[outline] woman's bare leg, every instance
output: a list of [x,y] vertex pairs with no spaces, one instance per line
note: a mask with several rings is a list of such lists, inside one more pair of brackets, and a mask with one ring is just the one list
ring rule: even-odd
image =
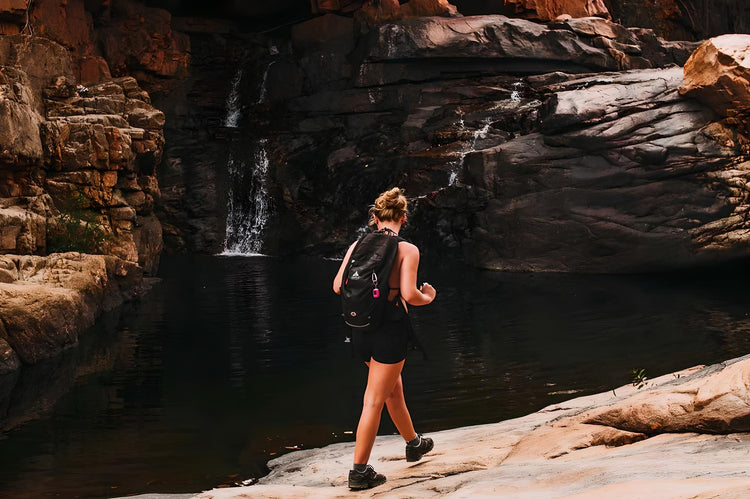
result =
[[391,419],[402,437],[408,442],[414,439],[417,435],[414,429],[412,420],[406,404],[403,389],[402,378],[400,374],[390,395],[386,400],[386,406]]
[[378,429],[383,407],[386,401],[392,395],[405,361],[394,364],[382,364],[373,359],[368,363],[369,369],[368,380],[363,401],[363,407],[356,434],[354,458],[354,464],[364,464],[368,462]]

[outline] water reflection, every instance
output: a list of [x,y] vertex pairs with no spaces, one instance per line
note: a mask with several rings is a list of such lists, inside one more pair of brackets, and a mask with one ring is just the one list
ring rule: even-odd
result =
[[[251,265],[246,272],[239,273],[227,272],[223,277],[226,294],[226,311],[233,311],[227,315],[227,324],[229,363],[230,369],[228,381],[233,386],[239,387],[243,386],[249,371],[253,366],[245,365],[250,359],[258,358],[257,368],[270,369],[274,355],[270,353],[272,338],[272,295],[269,277],[270,268],[261,265],[256,267]],[[260,349],[260,355],[251,355],[253,348]]]
[[[104,497],[134,493],[199,491],[225,482],[235,473],[242,479],[264,474],[266,459],[295,447],[309,448],[354,438],[346,433],[356,426],[366,374],[345,343],[337,297],[329,289],[338,262],[311,259],[287,260],[235,257],[185,257],[164,260],[161,281],[150,294],[118,317],[109,316],[82,338],[82,346],[44,365],[24,370],[16,379],[0,378],[0,388],[11,386],[10,397],[0,397],[5,430],[0,445],[0,495],[23,498],[48,495]],[[630,382],[630,369],[643,367],[651,377],[698,364],[711,363],[750,353],[750,311],[741,286],[748,268],[689,275],[624,276],[513,275],[489,273],[425,262],[422,276],[438,287],[438,300],[429,307],[413,310],[414,324],[432,359],[411,356],[403,373],[410,408],[422,432],[495,421],[525,414],[575,395],[605,391]],[[394,431],[388,422],[382,431]]]

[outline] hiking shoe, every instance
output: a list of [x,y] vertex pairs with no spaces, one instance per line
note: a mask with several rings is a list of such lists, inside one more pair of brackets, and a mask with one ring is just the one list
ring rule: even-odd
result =
[[371,465],[367,465],[365,472],[359,472],[355,470],[350,470],[348,477],[348,485],[351,490],[362,490],[372,488],[380,485],[386,482],[386,477],[383,475],[376,472]]
[[427,437],[423,437],[419,434],[420,440],[419,445],[413,446],[407,443],[406,448],[406,458],[407,462],[415,462],[420,460],[422,456],[428,453],[433,449],[434,443],[432,439]]

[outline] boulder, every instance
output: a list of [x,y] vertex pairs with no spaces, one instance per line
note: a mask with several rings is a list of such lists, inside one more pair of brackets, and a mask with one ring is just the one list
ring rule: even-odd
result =
[[725,116],[731,113],[746,114],[750,109],[750,35],[733,34],[716,37],[706,41],[690,56],[684,67],[684,81],[679,90],[682,95],[695,98],[706,104],[719,114]]
[[627,431],[651,435],[668,432],[673,433],[683,433],[688,432],[721,434],[750,431],[750,359],[725,366],[716,366],[679,383],[669,383],[637,394],[626,400],[586,413],[582,423],[600,425]]

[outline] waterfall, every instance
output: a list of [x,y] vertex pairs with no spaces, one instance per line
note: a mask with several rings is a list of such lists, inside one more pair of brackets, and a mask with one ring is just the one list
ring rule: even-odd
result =
[[243,70],[239,68],[231,83],[231,88],[226,101],[226,106],[227,110],[223,125],[229,128],[237,128],[241,116],[240,93],[240,84],[242,80]]
[[[259,96],[255,103],[258,104],[265,102],[267,95],[267,81],[269,73],[271,68],[276,62],[276,60],[271,60],[266,66],[262,76],[259,91]],[[269,55],[272,57],[276,56],[280,53],[279,48],[272,44],[269,47]]]
[[[486,139],[492,127],[493,118],[485,118],[483,121],[483,126],[472,133],[472,139],[468,147],[464,146],[463,150],[459,154],[458,159],[450,162],[450,173],[448,182],[448,186],[453,186],[458,180],[459,174],[463,169],[466,155],[477,150],[477,144],[479,140]],[[523,100],[522,92],[524,83],[523,80],[515,81],[511,86],[511,91],[508,98],[509,104],[505,106],[510,106],[517,109]],[[457,127],[462,130],[466,128],[463,111],[458,107],[457,112],[460,118],[456,123]]]
[[515,103],[521,102],[522,98],[520,91],[521,91],[523,85],[523,81],[519,81],[512,84],[512,90],[510,96],[510,100]]
[[267,80],[269,72],[271,68],[276,61],[271,61],[266,67],[264,71],[260,88],[259,97],[256,103],[257,104],[263,103],[265,101],[267,92]]
[[223,255],[260,255],[263,248],[263,236],[269,219],[270,209],[269,194],[267,188],[269,161],[266,147],[267,139],[260,139],[254,148],[249,162],[236,155],[236,151],[231,151],[227,164],[229,180],[229,187],[227,203],[227,217],[225,242]]
[[[484,121],[484,126],[480,129],[475,130],[472,134],[472,140],[470,146],[462,150],[457,160],[450,163],[452,168],[451,169],[448,184],[448,186],[453,186],[457,182],[459,173],[463,168],[465,158],[467,154],[476,150],[477,140],[486,138],[491,128],[492,122],[489,118]],[[460,124],[462,129],[464,127],[463,116],[461,116]]]

